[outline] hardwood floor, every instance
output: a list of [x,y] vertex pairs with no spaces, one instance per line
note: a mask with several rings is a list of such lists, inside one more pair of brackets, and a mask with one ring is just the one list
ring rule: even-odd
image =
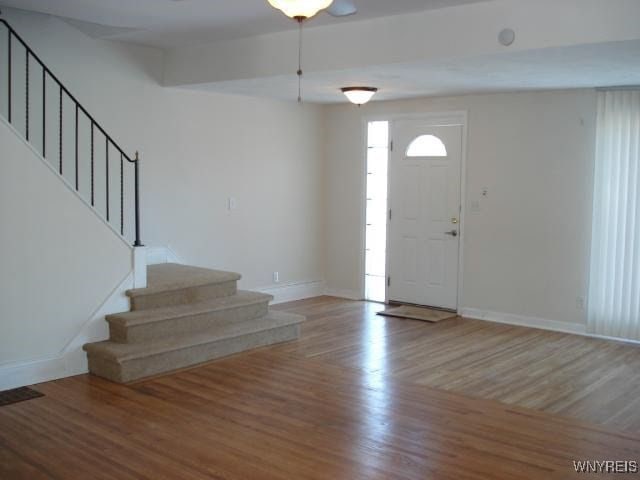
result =
[[377,303],[349,302],[334,298],[323,298],[288,304],[280,308],[309,315],[301,342],[282,346],[280,350],[327,362],[360,369],[382,377],[390,376],[418,384],[571,417],[640,435],[640,346],[567,334],[460,318],[432,324],[412,320],[387,318],[374,314],[385,307]]
[[[455,393],[481,383],[482,364],[487,366],[487,377],[528,375],[522,355],[533,359],[527,348],[542,348],[535,343],[555,342],[549,358],[558,347],[577,349],[571,339],[546,338],[547,332],[513,330],[516,341],[501,326],[456,320],[437,325],[375,317],[376,304],[320,298],[280,307],[309,315],[301,341],[226,358],[201,367],[125,387],[86,375],[38,385],[46,397],[0,408],[0,479],[251,479],[564,479],[585,477],[574,472],[572,460],[601,459],[640,460],[640,435],[555,414]],[[626,357],[607,343],[602,350],[589,346],[584,355],[597,355],[598,361]],[[584,394],[581,401],[613,411],[606,402],[619,396],[609,396]],[[588,371],[575,359],[562,368],[565,374]],[[470,348],[466,364],[463,345],[450,352],[456,336]],[[545,369],[541,358],[529,371],[534,378]],[[630,384],[623,396],[631,403],[635,390]],[[492,328],[497,328],[501,339],[490,340]],[[511,367],[506,357],[508,348],[514,352]],[[444,380],[446,370],[459,379]],[[442,389],[429,386],[429,382],[441,382]],[[484,349],[474,342],[484,337]],[[440,360],[424,354],[425,348]],[[464,372],[475,375],[469,381]],[[482,337],[483,326],[490,329]]]

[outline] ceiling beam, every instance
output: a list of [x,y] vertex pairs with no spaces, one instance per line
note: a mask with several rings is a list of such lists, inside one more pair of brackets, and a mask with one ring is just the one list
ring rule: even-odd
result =
[[[355,22],[315,27],[311,21],[304,34],[304,68],[307,73],[326,73],[388,65],[448,61],[543,49],[635,40],[640,39],[640,1],[631,0],[495,0],[488,2]],[[283,76],[295,73],[297,60],[297,33],[290,31],[241,39],[168,50],[165,55],[164,84],[168,86],[186,86]],[[503,47],[497,40],[498,32],[507,27],[516,31],[516,41],[511,47]]]

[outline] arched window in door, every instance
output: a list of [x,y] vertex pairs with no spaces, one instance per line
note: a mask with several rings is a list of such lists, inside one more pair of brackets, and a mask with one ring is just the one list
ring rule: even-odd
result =
[[447,157],[447,152],[446,147],[442,141],[437,137],[433,135],[429,135],[425,134],[417,137],[408,146],[406,153],[406,157]]

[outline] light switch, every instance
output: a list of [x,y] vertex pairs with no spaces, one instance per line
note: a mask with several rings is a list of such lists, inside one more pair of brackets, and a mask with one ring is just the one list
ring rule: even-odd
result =
[[237,201],[235,197],[230,197],[228,198],[227,207],[229,211],[231,211],[236,209],[237,207]]

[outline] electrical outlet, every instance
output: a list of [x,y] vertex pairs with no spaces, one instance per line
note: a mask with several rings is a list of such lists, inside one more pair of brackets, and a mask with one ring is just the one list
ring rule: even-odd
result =
[[273,282],[275,283],[279,283],[279,272],[273,272]]
[[579,310],[584,310],[585,306],[585,298],[580,296],[579,295],[576,299],[576,308]]

